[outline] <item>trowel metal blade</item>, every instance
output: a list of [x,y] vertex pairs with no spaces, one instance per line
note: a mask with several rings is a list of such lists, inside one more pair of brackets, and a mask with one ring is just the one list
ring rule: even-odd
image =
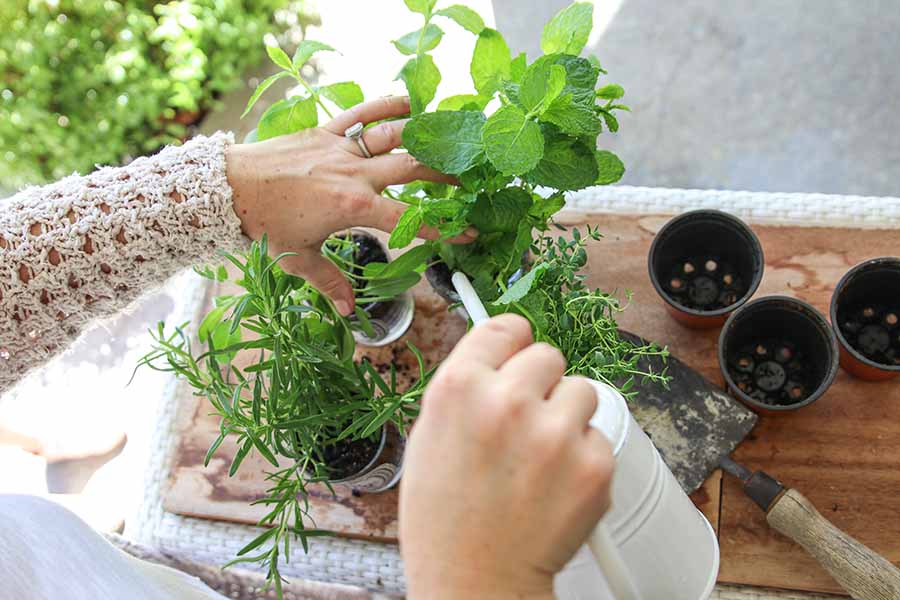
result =
[[[639,364],[642,369],[652,368],[656,373],[665,368],[671,378],[668,389],[657,383],[636,381],[635,388],[637,392],[629,402],[629,407],[635,419],[648,435],[686,493],[690,493],[697,489],[717,466],[720,457],[729,455],[752,429],[757,420],[757,415],[671,354],[666,361],[658,357],[642,358]],[[623,338],[645,343],[640,337],[621,331]]]

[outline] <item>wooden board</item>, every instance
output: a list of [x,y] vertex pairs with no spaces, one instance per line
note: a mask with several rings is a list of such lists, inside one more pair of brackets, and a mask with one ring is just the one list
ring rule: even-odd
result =
[[[806,494],[836,525],[898,564],[900,559],[900,382],[873,384],[856,381],[841,371],[831,390],[816,403],[794,414],[762,418],[750,438],[739,447],[734,457],[755,469],[762,469]],[[606,289],[632,290],[633,302],[619,318],[621,327],[669,346],[673,353],[717,384],[722,382],[715,356],[718,331],[697,332],[683,328],[667,316],[647,277],[646,259],[651,239],[668,217],[595,215],[586,220],[599,226],[606,237],[589,249],[589,284]],[[719,581],[803,590],[841,592],[840,588],[802,549],[768,528],[763,513],[741,492],[737,483],[716,473],[691,497],[719,531],[722,559]],[[895,231],[754,226],[766,253],[766,272],[757,296],[778,293],[800,297],[825,312],[835,283],[845,271],[864,258],[898,253],[900,235]],[[202,467],[202,458],[216,434],[216,423],[199,404],[181,426],[181,446],[176,454],[165,505],[172,512],[251,524],[263,514],[247,504],[263,490],[264,462],[245,462],[236,478],[227,479],[225,459],[215,459],[208,470]],[[336,500],[321,495],[312,501],[317,524],[353,536],[396,540],[396,492],[355,498],[344,493]],[[423,286],[417,289],[417,314],[409,336],[433,361],[450,349],[465,329],[461,320],[444,312],[445,305]],[[372,358],[377,362],[392,359],[389,348]],[[398,359],[401,363],[411,358],[400,352]],[[216,454],[231,455],[233,447]]]
[[[748,438],[733,455],[752,469],[761,469],[807,496],[834,524],[895,563],[900,565],[900,381],[873,384],[856,380],[841,370],[831,389],[813,405],[787,415],[763,417]],[[621,327],[667,345],[675,355],[714,382],[723,384],[716,357],[718,330],[699,332],[683,328],[667,316],[648,279],[646,257],[652,237],[669,217],[597,216],[588,220],[600,226],[606,237],[589,252],[590,283],[595,286],[633,290],[633,302],[619,320]],[[721,550],[720,581],[801,590],[844,593],[828,574],[799,546],[768,528],[763,512],[745,496],[736,480],[716,474],[694,496],[709,517],[718,503],[718,527]],[[896,231],[755,226],[766,256],[765,275],[756,297],[776,293],[800,297],[826,314],[835,283],[852,266],[865,258],[899,254],[900,234]],[[721,497],[716,493],[721,481]]]

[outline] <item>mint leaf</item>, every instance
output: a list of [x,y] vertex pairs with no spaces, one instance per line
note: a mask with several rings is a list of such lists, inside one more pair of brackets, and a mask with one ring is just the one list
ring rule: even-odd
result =
[[526,175],[526,179],[531,183],[561,190],[576,190],[585,188],[594,184],[599,174],[594,152],[583,144],[578,142],[574,143],[566,139],[559,139],[546,144],[544,154],[535,169]]
[[547,269],[549,265],[545,263],[540,263],[533,268],[506,290],[507,291],[492,303],[495,305],[506,305],[520,300],[525,297],[535,283],[539,280],[541,276]]
[[528,213],[532,203],[532,198],[530,194],[520,187],[508,187],[491,196],[487,194],[480,194],[469,215],[470,222],[483,234],[499,232],[516,232],[520,222]]
[[437,111],[473,110],[476,111],[482,111],[489,100],[481,96],[470,94],[463,94],[448,97],[440,101],[437,107]]
[[322,87],[318,90],[320,94],[328,99],[344,110],[363,102],[364,96],[360,86],[353,82],[340,82],[328,85]]
[[527,65],[527,57],[525,52],[521,52],[516,58],[512,60],[510,70],[510,79],[517,83],[521,83],[525,73]]
[[470,71],[474,85],[479,94],[485,96],[492,95],[499,87],[502,80],[509,77],[510,72],[511,56],[508,46],[500,33],[494,29],[486,28],[479,34],[475,47],[470,67]]
[[302,40],[298,45],[294,53],[291,63],[295,71],[298,70],[316,53],[320,51],[335,51],[334,48],[324,43],[313,40]]
[[263,141],[271,138],[289,134],[305,129],[315,127],[318,123],[318,114],[315,99],[311,97],[295,97],[277,102],[262,115],[258,125],[258,140]]
[[614,100],[623,97],[625,92],[622,86],[615,84],[609,84],[596,90],[596,96],[599,98]]
[[527,119],[525,113],[518,107],[510,105],[500,109],[489,118],[482,129],[482,136],[486,155],[494,166],[504,175],[518,175],[533,170],[543,154],[544,139],[539,125]]
[[284,51],[279,46],[274,46],[266,45],[266,51],[271,60],[278,66],[288,71],[292,71],[292,64],[290,59]]
[[425,54],[411,59],[405,64],[398,77],[405,82],[410,99],[411,111],[413,115],[423,112],[434,97],[441,78],[440,73],[430,55]]
[[481,132],[486,120],[483,113],[475,111],[439,111],[416,115],[405,126],[402,134],[403,144],[412,155],[425,165],[447,174],[459,174],[471,168],[483,160],[483,145]]
[[587,43],[593,24],[593,5],[585,2],[574,3],[557,13],[545,27],[541,39],[541,48],[545,54],[560,53],[575,55],[579,54]]
[[387,278],[401,276],[416,271],[428,261],[434,253],[434,249],[431,245],[426,243],[415,247],[408,250],[398,257],[389,262],[379,275],[382,278]]
[[[404,55],[412,55],[427,52],[437,47],[443,35],[443,31],[437,26],[429,23],[424,29],[424,34],[421,29],[411,32],[392,42],[397,49]],[[418,46],[421,38],[421,47]]]
[[437,1],[435,0],[404,0],[406,5],[411,11],[426,15],[430,14]]
[[543,225],[553,215],[565,206],[565,201],[564,194],[560,192],[549,197],[536,200],[529,211],[529,216],[536,221]]
[[595,89],[599,75],[599,70],[587,60],[576,56],[564,55],[556,55],[543,58],[537,60],[549,60],[553,63],[564,67],[566,71],[566,85],[560,95],[572,94],[574,103],[581,103],[593,107],[595,100]]
[[618,131],[619,125],[617,118],[607,111],[601,110],[600,115],[603,119],[606,124],[609,131],[614,133]]
[[421,204],[423,212],[425,223],[434,226],[438,225],[443,220],[448,219],[452,220],[457,218],[464,214],[466,210],[466,202],[459,198],[424,198]]
[[599,174],[595,183],[598,185],[606,185],[619,181],[625,172],[625,168],[622,162],[614,153],[604,150],[597,150],[595,154]]
[[541,115],[540,119],[557,126],[564,133],[577,137],[584,136],[595,137],[601,132],[601,123],[600,119],[591,107],[578,103],[574,103],[571,94],[564,94],[556,99]]
[[477,12],[468,7],[461,5],[453,5],[434,13],[437,15],[447,17],[453,20],[459,25],[476,35],[480,34],[485,27],[484,21]]
[[241,116],[241,118],[245,117],[261,96],[268,88],[281,78],[290,76],[290,73],[286,71],[279,71],[279,72],[267,78],[259,84],[249,100],[247,105]]
[[547,61],[535,61],[525,72],[518,96],[519,101],[526,110],[532,111],[541,105],[545,110],[560,94],[566,83],[566,71],[564,67]]
[[401,248],[410,244],[416,236],[423,223],[423,217],[420,207],[416,205],[411,205],[402,214],[389,239],[388,244],[389,248]]

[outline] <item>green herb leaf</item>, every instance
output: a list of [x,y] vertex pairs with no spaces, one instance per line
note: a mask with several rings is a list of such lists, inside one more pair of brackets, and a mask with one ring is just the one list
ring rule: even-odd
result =
[[258,137],[259,141],[293,133],[316,126],[318,122],[318,114],[315,99],[311,97],[294,97],[289,99],[280,101],[272,105],[261,117],[258,127]]
[[536,199],[529,212],[529,216],[537,222],[543,224],[553,215],[565,206],[565,199],[563,193],[558,193],[546,198]]
[[447,17],[453,20],[459,25],[472,33],[477,35],[481,33],[485,26],[484,22],[480,15],[469,7],[457,4],[440,10],[434,14]]
[[532,198],[530,194],[520,187],[508,187],[491,196],[484,194],[479,196],[469,215],[470,222],[483,234],[499,232],[516,232],[520,222],[527,214],[532,204]]
[[573,143],[566,139],[559,139],[546,144],[544,154],[542,158],[535,169],[526,175],[526,179],[531,183],[561,190],[579,190],[593,185],[598,177],[598,167],[593,151],[580,142]]
[[544,140],[540,127],[537,123],[527,119],[525,113],[518,107],[510,105],[497,110],[486,122],[482,130],[482,136],[486,155],[494,166],[502,173],[508,175],[519,175],[532,170],[537,164],[543,154]]
[[389,248],[401,248],[409,245],[416,236],[423,223],[423,216],[420,206],[409,206],[402,214],[389,239],[388,244]]
[[430,51],[438,46],[443,35],[443,31],[437,26],[433,24],[428,24],[424,29],[424,34],[422,29],[411,32],[392,42],[397,49],[404,55],[413,55]]
[[429,15],[433,9],[437,0],[404,0],[406,5],[411,11],[426,15]]
[[618,131],[619,125],[617,118],[608,111],[601,111],[600,114],[606,124],[609,131],[614,133]]
[[562,132],[572,136],[583,137],[595,137],[601,132],[601,123],[600,119],[592,108],[579,103],[574,103],[572,94],[564,94],[553,101],[549,107],[541,114],[540,119],[557,126]]
[[595,152],[599,175],[595,183],[598,185],[606,185],[619,181],[625,172],[625,168],[622,162],[614,153],[604,150],[599,150]]
[[560,53],[575,55],[579,54],[587,43],[593,24],[593,4],[584,2],[574,3],[557,13],[545,27],[541,39],[541,48],[545,54]]
[[486,120],[483,113],[474,111],[437,111],[439,112],[418,114],[407,123],[402,134],[403,144],[412,155],[425,165],[447,174],[459,174],[469,169],[483,160],[483,145],[481,132]]
[[345,110],[364,101],[364,96],[360,86],[353,82],[340,82],[321,87],[318,91],[321,95],[335,103],[336,105]]
[[516,83],[521,83],[527,68],[527,57],[525,52],[521,52],[516,58],[512,60],[510,68],[510,79]]
[[241,118],[246,116],[264,92],[272,85],[281,78],[290,76],[290,73],[286,71],[279,71],[279,72],[267,78],[259,84],[249,100],[247,105],[241,116]]
[[288,71],[293,71],[291,60],[283,50],[279,46],[266,45],[266,51],[271,60],[278,66]]
[[434,254],[434,250],[429,244],[423,244],[410,249],[395,259],[388,263],[385,269],[381,272],[380,276],[384,278],[394,277],[406,274],[415,271],[427,261]]
[[596,90],[596,96],[599,98],[614,100],[623,97],[625,92],[622,86],[615,84],[609,84]]
[[470,71],[474,85],[479,94],[485,96],[492,95],[500,86],[502,80],[510,76],[511,56],[509,48],[501,34],[494,29],[486,28],[479,35],[475,47],[470,67]]
[[489,99],[479,95],[467,94],[461,94],[448,97],[441,100],[437,107],[437,111],[457,111],[461,110],[472,111],[482,111],[486,105]]
[[294,53],[291,63],[294,69],[298,71],[315,53],[322,51],[330,51],[335,52],[334,48],[324,43],[313,40],[302,40],[298,45]]
[[405,82],[410,99],[411,115],[422,113],[434,97],[441,78],[440,73],[430,55],[425,54],[411,59],[405,64],[398,77]]
[[495,305],[504,305],[519,301],[526,296],[526,295],[537,282],[548,267],[547,263],[542,263],[537,265],[506,290],[507,291],[492,303]]
[[532,111],[541,105],[545,111],[560,94],[566,83],[566,71],[564,67],[547,61],[536,61],[525,71],[518,97],[519,101],[526,110]]
[[228,307],[226,306],[220,306],[210,311],[203,319],[198,330],[198,339],[202,342],[206,342],[217,325],[221,322]]

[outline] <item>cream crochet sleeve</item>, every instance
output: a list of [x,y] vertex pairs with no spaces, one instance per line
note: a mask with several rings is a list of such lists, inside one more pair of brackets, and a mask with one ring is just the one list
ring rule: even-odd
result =
[[103,168],[85,177],[74,175],[50,185],[26,189],[8,200],[0,201],[0,393],[7,389],[27,373],[61,351],[92,321],[113,315],[184,267],[216,260],[217,250],[237,251],[248,244],[232,206],[232,191],[226,179],[225,147],[234,141],[230,134],[219,133],[208,138],[199,136],[180,147],[169,147],[154,156],[138,159],[123,168]]

